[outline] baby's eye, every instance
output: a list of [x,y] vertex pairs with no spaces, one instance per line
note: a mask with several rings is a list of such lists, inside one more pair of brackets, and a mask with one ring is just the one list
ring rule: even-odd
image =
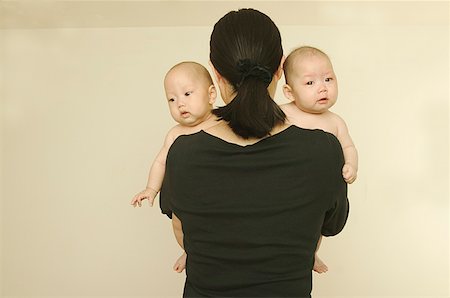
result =
[[174,98],[170,98],[169,97],[168,102],[174,102],[176,100]]
[[189,91],[185,93],[185,96],[190,96],[192,93],[192,91]]
[[312,85],[313,83],[313,81],[310,81],[306,82],[306,85]]
[[331,76],[330,78],[326,78],[325,81],[325,82],[329,82],[333,80],[333,79]]

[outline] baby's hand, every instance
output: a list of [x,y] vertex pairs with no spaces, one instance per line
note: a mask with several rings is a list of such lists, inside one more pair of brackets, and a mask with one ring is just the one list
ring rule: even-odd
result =
[[183,255],[178,258],[173,267],[174,271],[180,273],[185,269],[186,265],[187,254],[184,251]]
[[132,204],[135,208],[137,206],[141,207],[142,205],[142,203],[141,202],[146,199],[150,200],[149,201],[150,206],[153,206],[154,199],[156,195],[156,193],[153,189],[149,188],[146,188],[146,189],[142,191],[135,195],[131,202],[131,206]]
[[356,170],[355,169],[352,165],[348,164],[346,164],[343,166],[342,173],[343,177],[346,182],[350,184],[354,182],[356,180],[357,176]]

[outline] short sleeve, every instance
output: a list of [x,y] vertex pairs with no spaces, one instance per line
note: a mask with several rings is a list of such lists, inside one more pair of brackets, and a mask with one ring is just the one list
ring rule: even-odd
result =
[[171,218],[174,213],[183,224],[183,244],[188,257],[186,266],[190,285],[208,297],[248,297],[261,296],[310,297],[312,274],[312,261],[320,232],[327,236],[333,235],[342,230],[348,214],[347,185],[342,177],[343,153],[337,137],[322,130],[312,130],[291,126],[285,130],[247,146],[233,144],[202,131],[194,134],[178,137],[171,146],[167,158],[165,175],[160,196],[161,212]]
[[[174,174],[176,162],[173,160],[180,157],[180,149],[183,153],[183,146],[178,144],[180,139],[184,139],[184,135],[182,130],[179,125],[175,125],[169,132],[166,136],[163,147],[160,154],[158,156],[158,162],[164,164],[164,176],[161,187],[160,196],[160,208],[162,213],[166,215],[170,218],[172,218],[173,206],[172,201],[173,193],[173,189],[171,186]],[[182,148],[179,149],[180,145]]]
[[334,206],[326,212],[324,223],[322,227],[322,235],[327,236],[332,236],[336,235],[341,232],[345,225],[348,217],[349,211],[349,204],[347,199],[343,200],[336,200]]
[[343,179],[341,170],[344,163],[344,159],[341,145],[335,136],[330,134],[329,136],[330,150],[330,179],[329,183],[330,187],[330,193],[332,197],[332,203],[330,208],[326,212],[321,232],[323,236],[333,236],[341,232],[345,225],[349,214],[349,204],[347,196],[347,184]]
[[172,163],[173,165],[173,159],[174,151],[177,152],[177,145],[175,141],[168,150],[166,161],[164,177],[160,193],[160,208],[162,213],[166,215],[170,218],[172,218],[173,207],[172,202],[173,192],[172,194],[173,189],[171,186],[173,173],[174,169]]
[[172,218],[172,209],[171,198],[169,189],[168,184],[170,184],[170,182],[166,175],[163,182],[162,189],[160,193],[160,208],[162,213],[166,215],[170,218]]

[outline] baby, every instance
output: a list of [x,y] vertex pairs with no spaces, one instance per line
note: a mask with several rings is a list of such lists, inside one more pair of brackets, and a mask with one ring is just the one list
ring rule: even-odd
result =
[[[297,126],[308,129],[321,129],[335,135],[339,141],[342,147],[345,161],[342,171],[343,178],[348,183],[353,183],[357,177],[358,163],[358,156],[357,151],[350,136],[346,125],[343,119],[336,114],[328,111],[336,102],[338,94],[338,89],[337,80],[329,57],[323,52],[316,48],[308,46],[304,46],[296,49],[291,52],[286,59],[283,66],[286,83],[283,87],[283,93],[291,102],[280,106],[287,116],[289,122]],[[320,245],[321,239],[320,237],[317,247],[313,270],[319,273],[323,273],[328,270],[327,266],[323,263],[317,255],[317,251]]]
[[[164,80],[164,87],[171,115],[178,124],[171,129],[167,134],[162,148],[158,154],[151,167],[149,174],[146,188],[134,196],[131,203],[134,207],[138,206],[141,207],[143,200],[148,199],[152,207],[155,198],[161,188],[165,172],[165,168],[166,158],[170,147],[177,137],[181,135],[191,134],[208,128],[217,124],[217,117],[211,113],[217,94],[216,89],[209,73],[206,68],[195,62],[182,62],[172,67],[167,73]],[[186,258],[185,252],[177,261],[174,266],[174,270],[178,272],[182,272],[185,266]]]

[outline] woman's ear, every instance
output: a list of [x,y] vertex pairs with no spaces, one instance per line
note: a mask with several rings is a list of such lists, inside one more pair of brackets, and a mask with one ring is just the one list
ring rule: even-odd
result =
[[214,85],[210,85],[208,89],[209,100],[209,104],[214,104],[217,97],[217,91],[215,86]]
[[208,62],[208,63],[210,66],[213,72],[217,82],[221,82],[222,81],[222,77],[219,73],[215,68],[210,59]]
[[281,78],[283,74],[283,67],[286,57],[283,55],[278,68],[274,75],[276,76],[277,80],[281,79]]

